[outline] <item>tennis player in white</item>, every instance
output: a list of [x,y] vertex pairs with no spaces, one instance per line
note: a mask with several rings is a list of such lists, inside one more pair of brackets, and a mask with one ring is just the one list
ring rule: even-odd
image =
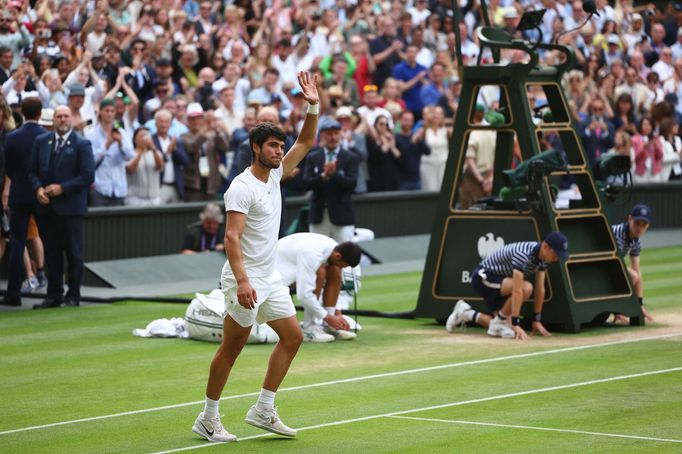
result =
[[362,252],[358,245],[352,242],[337,243],[334,239],[318,233],[300,232],[281,238],[278,243],[276,266],[285,285],[290,286],[295,284],[297,297],[304,307],[303,333],[305,342],[331,342],[337,339],[342,340],[354,339],[357,335],[349,331],[349,325],[341,313],[336,307],[342,284],[342,269],[346,267],[356,267],[360,260]]
[[297,141],[284,156],[285,133],[278,126],[271,123],[259,123],[248,133],[253,157],[253,164],[234,179],[224,197],[227,215],[227,226],[225,234],[225,247],[228,259],[222,270],[221,285],[226,297],[226,311],[223,340],[212,361],[206,392],[205,410],[199,414],[192,428],[194,432],[213,442],[229,442],[237,439],[222,426],[219,413],[219,400],[233,365],[245,344],[254,323],[267,323],[281,338],[272,352],[258,401],[247,413],[245,422],[268,431],[293,438],[297,432],[282,423],[274,406],[275,395],[304,337],[296,318],[295,309],[288,291],[275,269],[275,261],[281,210],[280,180],[291,173],[307,154],[315,141],[319,109],[316,79],[307,72],[300,72],[297,78],[309,108]]

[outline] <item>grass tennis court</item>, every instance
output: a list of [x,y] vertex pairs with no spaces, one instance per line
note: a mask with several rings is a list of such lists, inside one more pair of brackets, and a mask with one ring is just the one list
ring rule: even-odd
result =
[[[217,345],[187,340],[134,338],[130,332],[157,318],[184,315],[184,305],[131,302],[69,309],[4,313],[0,319],[0,376],[2,403],[0,414],[0,452],[158,452],[192,448],[207,452],[433,452],[531,452],[682,452],[682,320],[681,247],[645,250],[642,258],[647,303],[657,320],[646,327],[611,327],[589,329],[577,335],[556,334],[550,339],[535,338],[525,343],[488,338],[482,328],[449,335],[432,320],[359,319],[364,328],[357,341],[303,345],[276,399],[284,423],[300,430],[297,440],[280,439],[241,422],[257,395],[272,345],[248,345],[237,363],[221,403],[224,425],[242,440],[232,445],[210,445],[189,430],[202,407],[209,362]],[[415,308],[420,273],[364,278],[359,307],[395,313]]]

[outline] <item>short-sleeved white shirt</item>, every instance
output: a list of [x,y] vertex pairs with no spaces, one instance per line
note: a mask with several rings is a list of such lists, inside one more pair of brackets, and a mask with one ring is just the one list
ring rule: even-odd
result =
[[[257,179],[248,168],[234,179],[224,196],[226,212],[233,211],[246,214],[246,221],[241,239],[241,245],[244,267],[248,278],[270,276],[275,270],[278,234],[280,226],[281,206],[280,180],[283,173],[283,168],[281,164],[277,169],[271,169],[267,183]],[[222,278],[235,279],[228,260],[222,268]]]

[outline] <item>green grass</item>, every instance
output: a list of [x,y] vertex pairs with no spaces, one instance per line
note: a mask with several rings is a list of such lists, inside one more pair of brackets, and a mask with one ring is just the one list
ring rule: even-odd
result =
[[[681,452],[682,443],[505,427],[501,424],[682,440],[682,371],[675,371],[533,393],[546,388],[682,367],[681,341],[679,300],[682,290],[676,267],[682,248],[645,250],[642,259],[647,292],[646,302],[658,321],[644,328],[603,328],[576,335],[556,334],[550,339],[533,339],[525,343],[489,339],[481,329],[469,329],[466,334],[449,335],[431,320],[360,319],[365,329],[356,341],[323,345],[304,344],[282,387],[309,386],[305,389],[280,391],[277,400],[284,422],[299,428],[341,422],[337,425],[302,430],[296,440],[262,437],[244,440],[235,445],[209,447],[201,452],[236,450],[240,452],[466,452],[527,452],[533,450],[553,452]],[[178,407],[0,435],[0,452],[151,452],[203,445],[190,429],[203,398],[208,366],[217,345],[186,340],[134,338],[130,332],[156,318],[182,316],[183,305],[128,302],[71,309],[3,313],[0,317],[0,432],[40,425],[186,403]],[[258,392],[271,346],[246,346],[229,382],[220,408],[226,426],[243,439],[264,433],[241,422],[255,396],[229,397]],[[414,309],[421,273],[364,278],[360,306],[390,313]],[[564,350],[571,345],[604,343],[618,337],[660,335],[669,332],[680,336],[577,350]],[[310,386],[323,382],[427,367],[425,371],[318,386]],[[433,369],[437,366],[552,350],[556,353]],[[384,416],[396,412],[428,420],[401,419]],[[454,404],[429,411],[421,408]]]

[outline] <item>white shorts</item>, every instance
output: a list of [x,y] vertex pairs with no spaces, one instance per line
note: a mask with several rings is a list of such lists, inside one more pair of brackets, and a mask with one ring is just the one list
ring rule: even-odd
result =
[[223,278],[221,284],[225,297],[226,313],[242,327],[248,327],[256,323],[260,324],[295,316],[296,311],[289,292],[289,288],[283,285],[281,275],[275,271],[271,276],[260,278],[249,278],[249,282],[256,292],[257,297],[256,308],[248,309],[238,304],[236,280],[228,278]]

